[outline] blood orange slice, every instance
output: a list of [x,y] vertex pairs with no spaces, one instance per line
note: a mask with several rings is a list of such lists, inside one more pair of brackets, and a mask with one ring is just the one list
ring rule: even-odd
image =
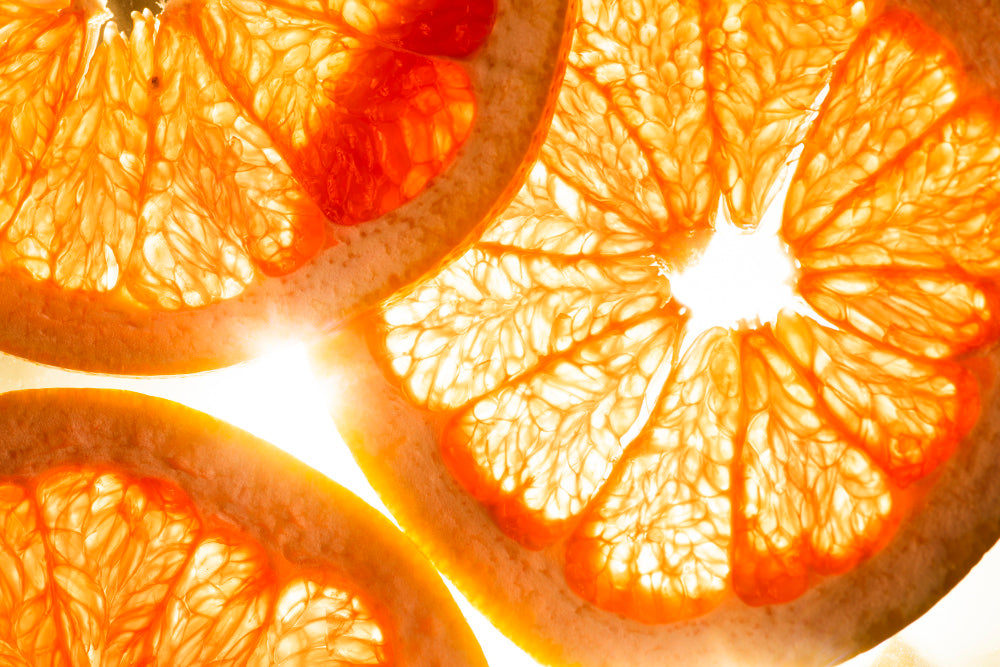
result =
[[115,3],[117,17],[101,1],[51,2],[15,0],[0,10],[0,243],[0,349],[67,368],[134,373],[193,371],[254,356],[276,339],[314,335],[380,299],[436,262],[486,216],[497,201],[513,196],[528,156],[537,149],[567,42],[568,0],[340,2],[233,0],[177,0],[158,12],[127,13],[128,3]]
[[[403,290],[317,353],[336,396],[367,398],[334,402],[334,419],[391,510],[496,623],[545,663],[573,665],[805,665],[834,663],[878,642],[927,609],[978,559],[999,533],[996,434],[996,261],[991,232],[1000,201],[995,174],[1000,150],[996,68],[976,61],[1000,15],[983,7],[975,20],[954,5],[949,13],[855,2],[595,2],[583,6],[552,127],[525,188],[473,245],[439,272]],[[680,288],[692,268],[701,269],[730,228],[744,240],[768,233],[795,268],[780,307],[704,327],[706,305]],[[800,153],[782,200],[777,167]],[[731,281],[749,282],[765,269],[750,259]],[[740,256],[714,268],[725,279]]]
[[485,665],[476,642],[438,576],[396,529],[356,497],[287,455],[241,431],[177,404],[126,392],[90,390],[43,390],[9,393],[0,398],[0,583],[0,655],[6,665],[150,664],[289,665]]

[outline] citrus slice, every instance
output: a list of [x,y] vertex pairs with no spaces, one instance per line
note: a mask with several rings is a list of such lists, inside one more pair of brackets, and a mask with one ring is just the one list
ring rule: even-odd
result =
[[99,390],[37,390],[9,393],[0,398],[0,421],[3,425],[0,472],[0,657],[10,665],[152,664],[275,665],[485,665],[477,644],[437,574],[394,527],[355,496],[287,455],[241,431],[177,404],[128,392]]
[[[960,578],[998,536],[996,421],[997,263],[992,234],[1000,200],[995,173],[1000,153],[1000,87],[988,53],[1000,14],[988,8],[939,15],[927,7],[840,2],[584,3],[550,133],[524,188],[478,239],[440,271],[400,291],[315,354],[329,378],[335,422],[387,504],[421,544],[500,627],[547,665],[816,665],[835,663],[877,643],[923,612]],[[712,255],[723,228],[772,234],[794,268],[787,302],[770,311],[712,327],[681,284]],[[795,172],[778,173],[797,154]]]
[[13,0],[0,13],[0,252],[0,349],[49,364],[96,371],[139,373],[196,371],[252,357],[278,339],[315,335],[382,298],[435,263],[519,185],[524,168],[539,145],[568,43],[569,0],[454,0],[371,2],[224,0],[176,0],[157,12],[131,12],[128,2],[113,3],[117,16],[100,0],[44,2]]

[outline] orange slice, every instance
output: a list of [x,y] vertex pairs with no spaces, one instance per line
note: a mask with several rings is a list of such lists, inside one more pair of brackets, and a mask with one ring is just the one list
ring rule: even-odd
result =
[[313,336],[382,298],[432,265],[518,187],[526,162],[538,148],[568,41],[568,0],[338,2],[234,0],[176,0],[161,11],[114,15],[101,0],[45,2],[15,0],[0,11],[0,239],[0,349],[35,360],[78,369],[136,373],[196,371],[256,355],[276,340]]
[[[503,630],[548,665],[821,665],[842,660],[881,641],[930,607],[998,537],[995,436],[997,256],[990,235],[1000,202],[994,174],[1000,154],[999,69],[973,67],[978,52],[997,54],[989,36],[1000,15],[984,9],[978,22],[963,14],[831,0],[805,3],[738,2],[590,3],[583,7],[551,130],[525,187],[478,239],[444,268],[399,292],[316,353],[335,397],[333,418],[386,503],[422,545]],[[721,226],[764,229],[768,204],[782,215],[773,232],[794,262],[794,298],[768,315],[702,331],[697,307],[672,289],[701,258],[704,245]],[[797,153],[798,167],[787,177],[778,172]]]
[[350,493],[283,453],[241,431],[179,405],[126,392],[90,390],[45,390],[9,393],[0,398],[0,417],[4,434],[0,450],[0,655],[6,665],[126,664],[308,665],[486,665],[474,638],[436,573],[385,519]]

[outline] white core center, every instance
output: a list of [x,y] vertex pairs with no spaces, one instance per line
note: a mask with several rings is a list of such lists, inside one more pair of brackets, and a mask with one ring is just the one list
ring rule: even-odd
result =
[[[691,316],[684,348],[700,333],[716,326],[732,329],[756,327],[776,320],[778,313],[787,308],[824,322],[795,292],[796,266],[788,248],[779,235],[787,192],[804,146],[800,143],[791,152],[772,186],[770,201],[756,229],[748,233],[741,230],[730,222],[721,197],[716,222],[717,228],[702,256],[694,265],[681,272],[669,275],[673,296],[690,311]],[[827,84],[813,103],[807,125],[815,121],[818,110],[830,90]]]
[[715,326],[734,329],[758,326],[775,320],[779,310],[786,308],[800,309],[801,300],[797,298],[794,289],[794,264],[786,246],[779,236],[782,209],[784,205],[784,192],[774,197],[756,229],[746,233],[730,223],[721,209],[717,218],[717,228],[703,255],[692,267],[670,277],[674,297],[689,310],[692,318],[688,330],[692,336]]

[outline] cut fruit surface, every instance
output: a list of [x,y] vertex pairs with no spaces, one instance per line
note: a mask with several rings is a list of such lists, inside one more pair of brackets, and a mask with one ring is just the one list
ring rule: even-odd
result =
[[485,665],[476,642],[438,576],[394,527],[353,495],[292,458],[240,431],[179,405],[126,392],[90,390],[43,390],[8,394],[0,398],[0,451],[0,657],[12,665],[182,664],[247,665]]
[[[524,187],[481,237],[440,271],[402,290],[316,353],[338,395],[369,397],[332,406],[336,423],[390,509],[496,623],[545,663],[572,665],[820,665],[844,659],[891,635],[934,603],[1000,534],[995,436],[996,258],[989,235],[1000,200],[995,185],[1000,141],[996,70],[972,47],[986,49],[1000,13],[984,5],[938,14],[919,3],[616,2],[584,2],[550,133]],[[794,265],[787,304],[724,328],[694,329],[700,313],[671,287],[712,255],[716,227],[765,230],[765,212],[777,212],[776,241]]]
[[538,147],[564,60],[571,0],[509,0],[364,3],[295,1],[276,4],[250,0],[183,0],[167,3],[161,12],[132,13],[130,34],[124,36],[103,1],[43,3],[15,0],[0,10],[0,224],[0,349],[46,363],[87,370],[138,373],[195,371],[255,356],[276,339],[316,335],[373,303],[429,268],[515,190]]

